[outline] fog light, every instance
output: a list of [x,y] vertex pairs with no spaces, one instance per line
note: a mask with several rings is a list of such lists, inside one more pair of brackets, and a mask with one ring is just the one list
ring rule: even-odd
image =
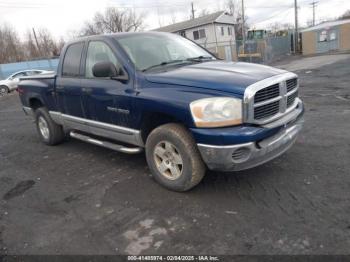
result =
[[232,158],[233,162],[237,163],[241,163],[249,159],[251,152],[251,150],[250,149],[246,147],[242,147],[235,150],[232,154]]

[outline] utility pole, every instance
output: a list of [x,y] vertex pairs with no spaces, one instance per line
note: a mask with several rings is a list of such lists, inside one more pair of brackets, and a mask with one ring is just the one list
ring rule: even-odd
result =
[[191,3],[191,7],[192,19],[195,19],[195,14],[194,5],[192,1]]
[[317,4],[318,2],[313,1],[313,2],[309,4],[312,6],[313,10],[313,21],[312,25],[315,26],[315,10],[317,6]]
[[242,0],[241,4],[242,6],[241,5],[242,9],[242,34],[243,44],[245,41],[245,13],[244,0]]
[[295,16],[295,32],[294,41],[295,39],[294,48],[294,53],[297,53],[299,48],[299,40],[298,23],[298,9],[297,0],[294,0]]
[[36,42],[37,50],[38,48],[38,53],[40,53],[40,49],[38,41],[35,30],[36,29],[32,28],[33,34]]

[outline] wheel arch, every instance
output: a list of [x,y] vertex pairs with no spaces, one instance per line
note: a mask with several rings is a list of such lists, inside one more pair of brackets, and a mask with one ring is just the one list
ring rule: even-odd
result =
[[28,99],[28,101],[29,107],[33,109],[34,111],[39,108],[44,106],[44,104],[40,98],[36,97],[32,97]]
[[141,122],[141,127],[140,129],[141,133],[141,137],[144,143],[146,143],[147,138],[152,131],[153,130],[158,127],[165,124],[174,123],[178,123],[183,125],[186,126],[185,123],[172,115],[166,113],[160,112],[146,112],[145,114],[144,112]]

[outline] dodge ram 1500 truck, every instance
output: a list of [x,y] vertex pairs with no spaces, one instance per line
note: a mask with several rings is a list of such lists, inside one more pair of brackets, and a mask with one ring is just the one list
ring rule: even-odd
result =
[[303,123],[303,103],[298,97],[299,80],[296,74],[263,65],[246,63],[221,61],[205,49],[191,41],[178,35],[154,32],[125,33],[87,37],[70,42],[63,48],[56,74],[23,78],[18,89],[24,112],[34,116],[39,136],[45,144],[54,145],[61,143],[68,136],[118,151],[131,154],[145,151],[147,162],[155,180],[169,189],[179,191],[189,190],[200,182],[207,169],[223,171],[236,171],[251,168],[264,163],[282,154],[294,143]]

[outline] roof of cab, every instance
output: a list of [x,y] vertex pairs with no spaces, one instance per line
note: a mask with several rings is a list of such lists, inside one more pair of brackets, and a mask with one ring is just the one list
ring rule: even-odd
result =
[[164,35],[169,34],[171,33],[161,32],[148,31],[146,32],[124,32],[108,34],[104,34],[88,36],[81,37],[68,42],[68,44],[76,43],[78,42],[90,40],[97,40],[105,38],[112,38],[116,39],[127,36],[134,35]]

